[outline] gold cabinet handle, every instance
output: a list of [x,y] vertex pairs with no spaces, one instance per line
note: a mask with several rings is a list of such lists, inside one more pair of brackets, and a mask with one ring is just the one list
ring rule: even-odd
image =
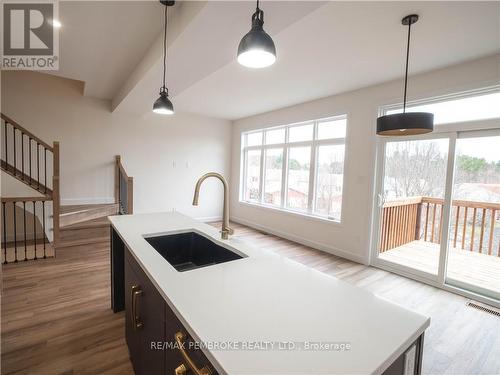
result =
[[[174,336],[178,347],[186,363],[188,368],[192,370],[195,375],[211,375],[212,372],[209,366],[205,366],[200,369],[196,366],[194,362],[189,356],[186,351],[184,347],[184,341],[186,337],[180,330]],[[176,375],[178,369],[182,371],[182,366],[185,371],[187,367],[183,364],[176,369]],[[182,375],[182,373],[178,374]]]
[[187,370],[184,364],[182,364],[178,366],[175,370],[175,375],[186,375]]
[[136,312],[137,304],[137,297],[142,296],[142,291],[139,285],[133,285],[131,289],[132,309],[131,313],[132,317],[132,322],[134,330],[136,330],[140,328],[142,328],[143,324],[138,316]]

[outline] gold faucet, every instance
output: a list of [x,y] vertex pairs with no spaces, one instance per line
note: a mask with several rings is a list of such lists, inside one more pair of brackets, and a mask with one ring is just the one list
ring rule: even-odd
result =
[[224,189],[223,214],[222,222],[221,239],[227,240],[230,234],[232,234],[235,232],[229,226],[229,191],[227,182],[221,174],[213,172],[209,172],[200,177],[196,184],[195,189],[192,205],[196,206],[198,205],[199,193],[201,185],[206,178],[213,177],[218,178],[222,182]]

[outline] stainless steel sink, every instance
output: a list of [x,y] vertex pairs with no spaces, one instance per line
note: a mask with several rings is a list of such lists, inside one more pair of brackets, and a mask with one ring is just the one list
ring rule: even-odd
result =
[[145,237],[145,240],[169,262],[177,271],[182,272],[212,265],[231,261],[243,258],[243,256],[216,244],[207,238],[194,232],[187,232],[176,234],[155,236],[153,237]]

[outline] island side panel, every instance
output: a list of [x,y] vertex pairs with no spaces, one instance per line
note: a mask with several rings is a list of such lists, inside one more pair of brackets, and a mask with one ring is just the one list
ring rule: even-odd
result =
[[[383,375],[421,375],[422,366],[423,352],[424,332],[412,345],[410,345],[404,353],[391,364],[387,370],[383,372]],[[412,350],[413,346],[415,348]]]
[[111,307],[114,313],[124,310],[125,298],[124,291],[124,259],[125,245],[113,227],[111,225],[111,248],[110,252],[111,274]]

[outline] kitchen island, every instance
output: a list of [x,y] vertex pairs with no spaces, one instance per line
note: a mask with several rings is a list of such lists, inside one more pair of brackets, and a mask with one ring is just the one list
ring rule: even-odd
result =
[[[266,250],[255,248],[238,239],[221,240],[217,229],[177,213],[155,213],[110,217],[112,228],[112,308],[116,312],[126,309],[126,328],[127,342],[136,374],[228,373],[237,374],[420,374],[424,331],[429,325],[430,319],[387,301],[369,292]],[[182,233],[194,233],[236,254],[235,259],[192,269],[177,269],[153,247],[151,238]]]

